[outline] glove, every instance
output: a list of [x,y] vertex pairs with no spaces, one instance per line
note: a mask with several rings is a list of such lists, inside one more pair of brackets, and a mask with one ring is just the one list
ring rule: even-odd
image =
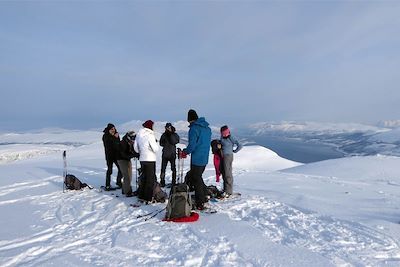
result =
[[179,157],[182,158],[187,158],[187,154],[188,155],[186,151],[185,150],[181,150],[180,153]]

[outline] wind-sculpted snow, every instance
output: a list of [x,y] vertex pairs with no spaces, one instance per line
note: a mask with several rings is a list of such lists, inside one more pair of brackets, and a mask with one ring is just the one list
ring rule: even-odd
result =
[[292,247],[304,247],[312,251],[322,255],[332,260],[335,265],[347,264],[358,265],[367,265],[376,266],[384,264],[387,260],[395,260],[400,261],[400,249],[397,241],[386,235],[357,223],[340,220],[327,216],[320,216],[311,212],[306,212],[284,204],[261,197],[253,196],[255,197],[247,197],[240,201],[224,203],[226,205],[220,205],[218,211],[228,214],[232,220],[244,220],[262,231],[266,238],[282,245]]
[[65,145],[54,144],[50,145],[44,145],[34,144],[36,145],[28,144],[16,144],[12,145],[0,145],[0,164],[10,163],[10,162],[28,159],[49,154],[54,154],[52,153],[60,152],[69,148],[70,146],[69,144]]
[[[130,204],[138,202],[136,198],[124,198],[120,191],[102,192],[98,189],[105,181],[105,164],[101,142],[72,149],[68,154],[68,171],[96,189],[62,192],[62,164],[61,155],[51,155],[0,165],[0,215],[0,266],[237,266],[398,266],[400,262],[400,233],[398,229],[400,198],[398,193],[399,185],[398,157],[359,157],[299,166],[290,170],[272,171],[298,164],[282,159],[272,151],[255,146],[247,146],[235,157],[234,172],[235,190],[242,193],[242,197],[208,203],[217,210],[216,214],[201,213],[198,222],[184,224],[163,222],[165,203],[151,204],[133,208]],[[206,183],[216,185],[214,168],[210,163],[203,176]],[[162,211],[153,218],[139,216],[158,211]],[[190,158],[186,160],[184,173],[188,172]],[[166,177],[167,182],[171,180],[171,173],[168,169]],[[351,171],[353,165],[358,171]]]

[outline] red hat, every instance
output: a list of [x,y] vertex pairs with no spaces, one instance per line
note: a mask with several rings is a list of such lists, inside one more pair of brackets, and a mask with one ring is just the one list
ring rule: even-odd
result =
[[152,120],[149,120],[145,121],[142,125],[143,127],[153,130],[153,128],[154,122]]

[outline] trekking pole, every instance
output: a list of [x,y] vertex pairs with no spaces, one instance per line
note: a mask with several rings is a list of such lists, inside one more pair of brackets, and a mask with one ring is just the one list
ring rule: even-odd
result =
[[137,159],[135,156],[135,168],[136,172],[135,170],[136,182],[136,191],[138,188],[138,170]]
[[152,217],[146,218],[146,222],[149,219],[154,217],[161,212],[167,208],[165,207],[159,210],[154,210],[150,212],[140,215],[139,215],[135,218],[137,219],[150,216]]
[[181,183],[183,183],[183,180],[181,174],[181,165],[182,157],[181,159],[182,154],[181,156],[182,150],[179,148],[177,148],[178,152],[178,181],[176,182]]
[[166,207],[162,208],[164,209],[159,210],[155,213],[149,217],[145,218],[145,222],[146,221],[153,218],[166,209]]
[[182,158],[181,167],[181,181],[183,184],[184,180],[183,176],[184,162],[184,158]]
[[67,172],[67,168],[66,155],[66,151],[64,150],[62,155],[63,157],[63,163],[64,167],[63,172],[63,194],[65,191],[65,183]]

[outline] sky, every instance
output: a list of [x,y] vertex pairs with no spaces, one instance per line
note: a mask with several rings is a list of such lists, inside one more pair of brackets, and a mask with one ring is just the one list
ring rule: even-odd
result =
[[243,125],[256,122],[275,121],[306,121],[375,123],[379,121],[400,119],[400,74],[400,2],[391,1],[150,1],[0,1],[0,130],[16,130],[58,127],[77,129],[102,128],[110,121],[117,124],[133,120],[176,121],[186,120],[188,111],[191,107],[212,124]]

